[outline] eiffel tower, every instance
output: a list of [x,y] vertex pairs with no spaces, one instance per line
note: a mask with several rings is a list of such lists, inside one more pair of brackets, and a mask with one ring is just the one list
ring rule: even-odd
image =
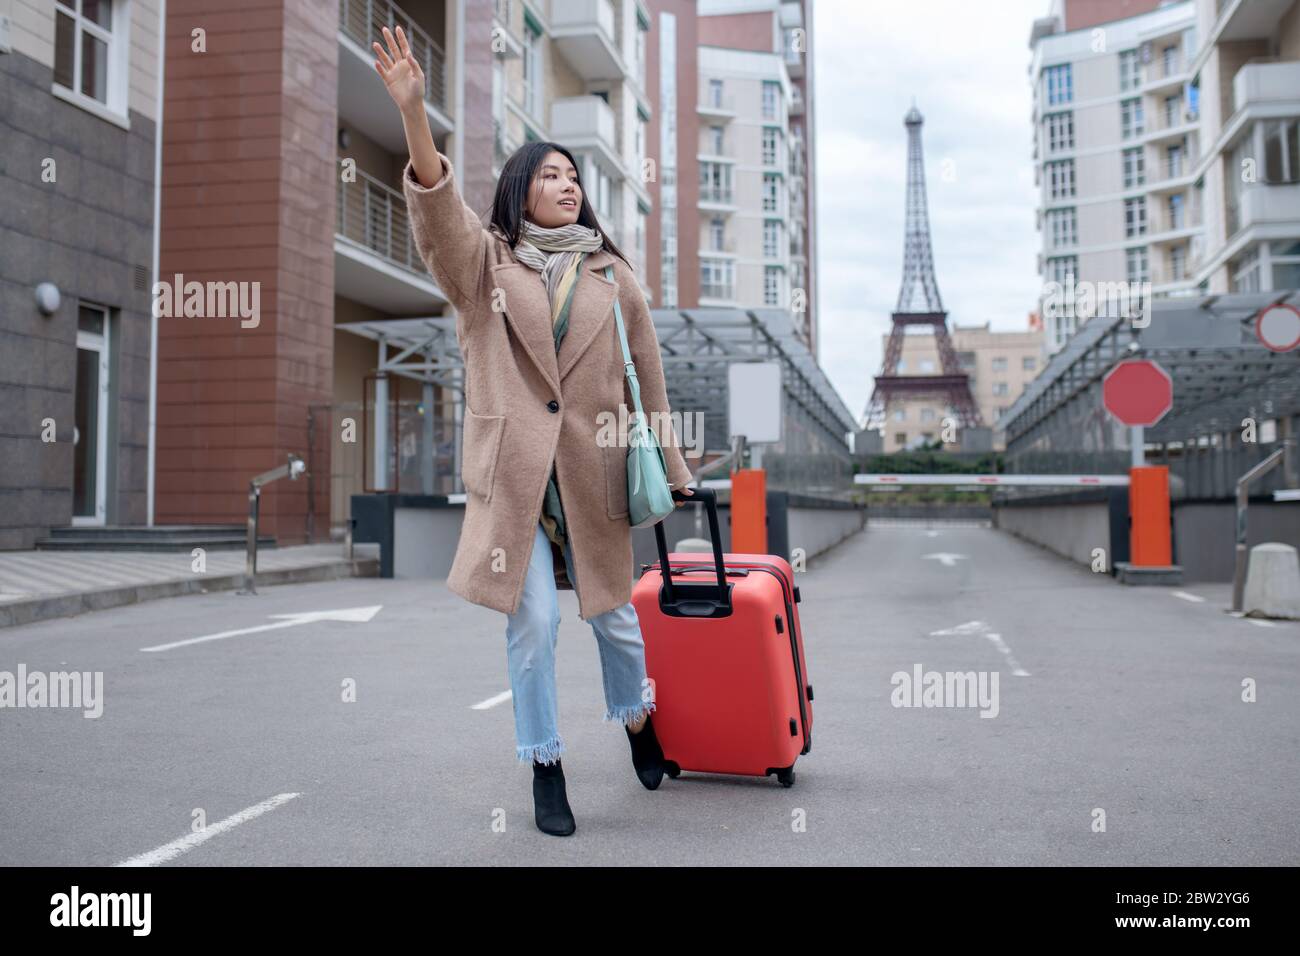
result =
[[[921,136],[923,118],[914,105],[903,120],[908,133],[908,167],[903,278],[881,373],[875,377],[875,385],[866,413],[866,429],[880,429],[885,423],[885,413],[890,402],[902,398],[932,397],[944,400],[960,427],[979,427],[982,420],[971,393],[968,375],[962,372],[946,326],[946,316],[935,279],[929,226]],[[898,366],[907,329],[922,325],[932,331],[941,362],[941,375],[898,375]]]

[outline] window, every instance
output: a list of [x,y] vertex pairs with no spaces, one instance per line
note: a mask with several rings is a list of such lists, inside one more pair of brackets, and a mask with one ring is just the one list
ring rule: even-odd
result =
[[1186,268],[1187,264],[1187,249],[1186,245],[1173,246],[1170,250],[1170,273],[1172,281],[1180,281],[1187,278]]
[[930,408],[923,408],[920,412],[920,418],[921,422],[929,422],[933,421],[935,417],[934,410]]
[[924,358],[919,360],[919,369],[922,374],[933,374],[935,370],[933,359]]
[[766,267],[764,277],[764,304],[768,306],[780,306],[781,270],[777,267]]
[[768,174],[763,177],[763,210],[770,212],[780,212],[779,204],[778,176]]
[[1129,139],[1142,134],[1144,130],[1144,118],[1141,98],[1121,100],[1121,131],[1123,139]]
[[542,69],[541,34],[534,29],[531,23],[526,23],[523,63],[524,95],[523,106],[528,115],[539,119],[541,112],[541,93],[543,84]]
[[1050,114],[1045,118],[1048,132],[1048,151],[1053,153],[1074,148],[1074,138],[1073,115],[1071,111],[1062,113]]
[[731,186],[731,165],[723,163],[700,162],[700,201],[719,203],[730,203],[732,199]]
[[1051,199],[1061,199],[1075,196],[1074,160],[1065,160],[1046,163],[1049,185],[1049,194]]
[[725,155],[724,148],[724,128],[720,126],[712,126],[710,129],[710,153],[713,155]]
[[1044,71],[1047,91],[1048,105],[1056,105],[1072,102],[1072,68],[1070,64],[1047,67]]
[[1172,145],[1167,148],[1166,155],[1167,160],[1166,167],[1166,173],[1169,178],[1177,178],[1183,174],[1183,152],[1181,146],[1177,145]]
[[976,364],[976,354],[972,351],[963,351],[957,353],[958,362],[961,369],[969,371],[974,369]]
[[701,283],[700,296],[704,297],[730,299],[733,294],[733,266],[731,260],[706,259],[701,257],[700,261],[701,271]]
[[762,134],[762,163],[769,166],[777,164],[777,154],[780,130],[770,127],[764,127]]
[[1139,147],[1122,150],[1124,189],[1131,189],[1145,184],[1144,159],[1144,149]]
[[1273,241],[1270,246],[1270,255],[1272,270],[1271,288],[1275,290],[1300,288],[1300,240],[1292,240]]
[[900,432],[895,435],[896,444],[899,446],[905,446],[907,441],[907,436],[905,432]]
[[1077,256],[1065,256],[1063,257],[1053,257],[1048,259],[1048,272],[1051,280],[1063,286],[1072,285],[1077,274]]
[[1126,237],[1145,235],[1147,231],[1146,210],[1146,204],[1145,197],[1125,200],[1125,233]]
[[1024,356],[1022,359],[1022,370],[1028,372],[1032,372],[1036,370],[1036,358],[1032,356]]
[[1005,382],[998,382],[993,384],[993,396],[1007,396],[1009,393],[1009,385]]
[[779,119],[778,108],[778,103],[780,91],[780,83],[772,81],[764,81],[762,87],[762,119]]
[[1264,161],[1263,178],[1268,183],[1286,183],[1300,181],[1300,119],[1292,118],[1283,120],[1263,122]]
[[1254,246],[1230,263],[1231,286],[1230,291],[1238,293],[1248,293],[1261,291],[1260,276],[1259,247]]
[[719,79],[709,79],[709,90],[708,105],[715,108],[724,108],[723,95],[723,81]]
[[111,106],[109,83],[110,58],[113,54],[113,4],[107,0],[59,0],[54,4],[56,22],[54,80],[59,86],[76,91],[107,106]]
[[1007,359],[1003,356],[993,357],[991,361],[991,371],[996,372],[1006,372],[1007,368]]
[[1077,244],[1077,233],[1076,212],[1074,208],[1047,211],[1047,217],[1052,247],[1058,248]]
[[725,234],[725,222],[723,218],[719,217],[715,217],[711,220],[710,227],[710,234],[711,248],[716,251],[722,251],[724,248]]
[[1128,283],[1140,283],[1148,281],[1148,260],[1147,247],[1132,247],[1125,251]]
[[[894,420],[900,422],[904,421],[906,418],[906,409],[901,407],[895,410],[894,415]],[[899,435],[901,439],[903,436]]]
[[1166,77],[1171,76],[1177,71],[1177,47],[1172,45],[1162,48],[1162,59],[1163,75]]
[[1163,101],[1164,127],[1168,128],[1178,125],[1181,106],[1181,95],[1175,95],[1165,97]]
[[765,220],[763,230],[763,254],[765,258],[779,258],[781,232],[781,222],[777,220]]
[[1137,50],[1128,50],[1119,52],[1120,82],[1120,91],[1136,90],[1141,83],[1141,68]]
[[1174,194],[1169,196],[1167,202],[1169,222],[1169,228],[1172,230],[1182,229],[1185,225],[1184,204],[1184,196],[1181,194]]

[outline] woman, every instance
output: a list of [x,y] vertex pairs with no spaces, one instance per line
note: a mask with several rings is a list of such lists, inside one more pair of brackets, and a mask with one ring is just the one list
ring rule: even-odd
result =
[[387,49],[375,42],[376,69],[402,116],[410,157],[402,176],[414,240],[421,257],[456,310],[456,333],[466,368],[462,471],[467,508],[447,587],[465,599],[506,613],[507,658],[513,694],[518,759],[532,762],[536,825],[544,832],[565,836],[575,831],[560,760],[563,744],[557,729],[554,660],[559,618],[557,587],[577,591],[580,618],[591,622],[601,657],[608,720],[624,723],[638,779],[652,791],[663,779],[663,756],[652,725],[653,692],[645,673],[644,646],[631,596],[632,552],[626,488],[625,371],[612,307],[619,301],[646,414],[663,448],[671,488],[689,495],[690,474],[675,437],[662,433],[669,412],[657,338],[641,289],[629,264],[602,229],[583,192],[576,164],[569,150],[554,143],[529,143],[510,156],[497,183],[489,230],[459,196],[450,162],[435,148],[424,107],[425,79],[400,26],[395,36],[383,29]]

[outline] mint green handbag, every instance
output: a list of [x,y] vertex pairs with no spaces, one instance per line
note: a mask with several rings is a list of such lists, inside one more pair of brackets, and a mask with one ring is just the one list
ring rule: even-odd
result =
[[[629,522],[633,528],[649,527],[658,523],[675,510],[675,505],[666,475],[666,465],[662,449],[655,433],[647,425],[640,397],[639,384],[631,357],[619,302],[616,291],[614,310],[624,361],[625,372],[635,407],[636,421],[629,433],[629,450],[627,458],[627,490]],[[605,276],[613,281],[613,266],[605,266]]]

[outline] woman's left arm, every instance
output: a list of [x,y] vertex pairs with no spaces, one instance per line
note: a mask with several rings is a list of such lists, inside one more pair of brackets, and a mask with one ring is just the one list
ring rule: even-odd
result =
[[670,417],[671,410],[668,404],[659,343],[647,303],[632,270],[628,267],[623,273],[624,280],[619,289],[631,289],[630,294],[620,297],[625,315],[629,347],[639,383],[641,401],[647,420],[647,426],[654,430],[664,454],[670,488],[678,491],[692,479],[691,471],[686,463]]

